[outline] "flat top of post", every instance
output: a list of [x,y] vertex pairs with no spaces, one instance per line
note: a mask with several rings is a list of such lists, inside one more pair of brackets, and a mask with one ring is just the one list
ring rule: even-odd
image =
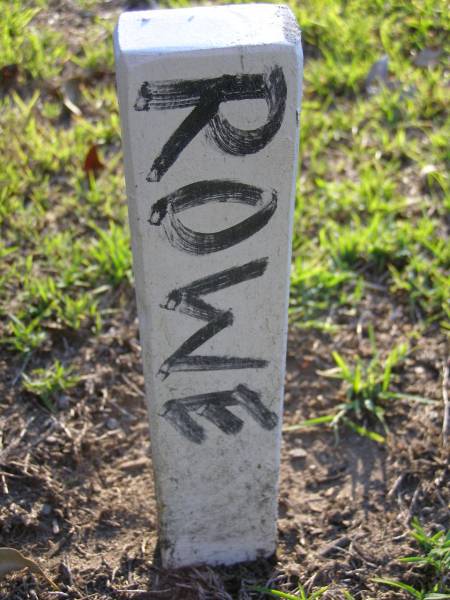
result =
[[288,6],[269,4],[245,4],[243,5],[212,6],[181,9],[135,11],[123,13],[120,17],[116,31],[116,42],[120,52],[130,54],[152,54],[192,50],[219,49],[240,46],[271,45],[297,45],[300,41],[300,33],[295,19]]

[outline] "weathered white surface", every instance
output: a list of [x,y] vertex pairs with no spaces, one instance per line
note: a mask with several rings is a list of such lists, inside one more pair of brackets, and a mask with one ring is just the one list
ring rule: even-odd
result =
[[158,502],[163,564],[174,567],[204,562],[229,564],[272,554],[276,543],[277,488],[286,342],[291,233],[295,184],[302,63],[300,36],[293,17],[288,8],[272,5],[231,6],[123,13],[114,35],[136,287]]

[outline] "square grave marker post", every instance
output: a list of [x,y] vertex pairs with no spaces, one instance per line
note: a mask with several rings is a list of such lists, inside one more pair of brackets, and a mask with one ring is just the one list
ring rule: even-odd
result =
[[271,555],[276,547],[277,498],[287,326],[291,240],[297,161],[302,68],[300,34],[291,10],[283,6],[257,4],[123,13],[114,36],[135,279],[159,516],[159,531],[163,564],[169,568],[200,563],[229,564]]

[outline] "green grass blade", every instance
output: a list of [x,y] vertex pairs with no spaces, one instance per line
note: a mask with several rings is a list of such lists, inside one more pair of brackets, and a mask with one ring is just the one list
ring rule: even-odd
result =
[[333,359],[334,359],[336,364],[341,370],[343,377],[349,381],[352,379],[351,372],[350,368],[349,367],[343,358],[337,351],[333,351],[332,353]]
[[310,595],[307,596],[302,586],[300,586],[301,590],[301,596],[287,593],[281,591],[263,587],[256,586],[248,589],[252,591],[256,591],[260,593],[265,593],[277,598],[281,598],[285,600],[317,600],[328,590],[328,586],[321,587]]
[[422,592],[418,591],[413,587],[405,583],[383,578],[376,577],[372,579],[373,582],[380,583],[396,588],[406,591],[419,600],[424,600]]
[[376,442],[382,444],[386,442],[385,437],[373,431],[371,431],[364,427],[345,417],[342,418],[343,422],[351,429],[360,435],[368,438]]
[[388,400],[393,399],[402,399],[414,402],[430,405],[440,403],[436,400],[430,399],[422,396],[411,394],[395,392],[383,392],[380,394],[380,398]]
[[422,563],[426,562],[426,559],[424,557],[414,556],[410,556],[408,557],[402,557],[398,559],[400,561],[398,562],[407,563]]
[[301,422],[295,425],[287,426],[283,428],[283,432],[290,432],[297,431],[309,427],[322,424],[331,423],[335,419],[335,415],[324,415],[324,416],[308,419]]
[[253,588],[248,588],[249,590],[270,595],[277,598],[281,598],[285,600],[300,600],[300,596],[290,594],[276,590],[263,587],[251,587]]

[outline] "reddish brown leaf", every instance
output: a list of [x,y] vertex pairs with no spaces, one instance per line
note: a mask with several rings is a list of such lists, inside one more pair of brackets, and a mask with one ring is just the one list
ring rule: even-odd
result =
[[104,166],[100,160],[98,154],[97,150],[97,146],[94,144],[89,150],[86,156],[84,163],[84,171],[88,174],[92,172],[96,177],[100,170],[104,169]]
[[0,89],[4,91],[10,90],[15,84],[17,80],[19,73],[19,66],[16,64],[9,64],[11,65],[6,65],[0,68]]

